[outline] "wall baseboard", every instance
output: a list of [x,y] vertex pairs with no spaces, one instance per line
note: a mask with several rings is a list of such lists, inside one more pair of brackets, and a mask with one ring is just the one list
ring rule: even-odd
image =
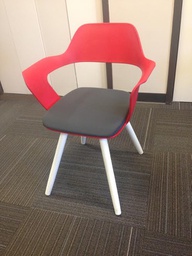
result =
[[154,102],[165,103],[166,101],[166,94],[150,93],[139,93],[138,96],[138,101],[150,102]]

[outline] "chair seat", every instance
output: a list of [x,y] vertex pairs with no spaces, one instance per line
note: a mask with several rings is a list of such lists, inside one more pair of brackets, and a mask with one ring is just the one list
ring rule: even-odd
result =
[[127,92],[119,90],[106,89],[98,88],[78,88],[69,93],[61,98],[54,106],[47,111],[43,119],[43,123],[47,128],[58,131],[63,133],[67,133],[85,136],[90,136],[104,138],[110,137],[116,134],[119,130],[125,123],[127,115],[129,108],[129,104],[130,94]]

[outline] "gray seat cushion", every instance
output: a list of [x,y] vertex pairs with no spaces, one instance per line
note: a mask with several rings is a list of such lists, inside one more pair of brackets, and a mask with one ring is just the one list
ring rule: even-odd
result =
[[43,123],[47,128],[61,132],[87,136],[102,137],[110,137],[116,134],[120,128],[124,125],[128,111],[129,107],[129,103],[130,95],[128,92],[118,90],[95,88],[78,88],[69,93],[63,97],[51,108],[48,110],[43,119]]

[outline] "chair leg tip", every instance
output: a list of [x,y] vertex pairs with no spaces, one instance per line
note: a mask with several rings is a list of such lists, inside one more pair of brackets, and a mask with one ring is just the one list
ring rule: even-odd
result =
[[120,216],[121,216],[121,210],[117,211],[115,211],[115,215]]
[[45,195],[48,196],[50,196],[51,192],[45,191]]

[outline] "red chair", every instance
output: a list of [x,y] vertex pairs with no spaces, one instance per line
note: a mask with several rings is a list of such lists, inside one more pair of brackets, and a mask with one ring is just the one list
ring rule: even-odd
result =
[[[52,190],[59,166],[67,138],[68,134],[80,136],[82,144],[86,144],[86,137],[93,137],[99,139],[105,167],[110,191],[115,213],[117,215],[121,215],[121,210],[117,188],[107,139],[115,137],[120,134],[123,129],[126,128],[139,154],[143,153],[142,148],[135,134],[130,122],[138,96],[138,91],[141,84],[146,82],[156,64],[144,56],[138,33],[133,25],[125,23],[100,23],[96,24],[86,24],[81,26],[75,33],[67,50],[61,55],[44,58],[22,72],[23,76],[28,87],[32,93],[47,111],[42,123],[48,128],[61,134],[58,143],[50,172],[45,194],[50,195]],[[72,91],[63,97],[58,96],[49,83],[47,79],[49,73],[63,66],[78,62],[93,62],[120,63],[134,65],[141,69],[142,73],[141,78],[130,93],[120,90],[93,88],[78,88]]]

